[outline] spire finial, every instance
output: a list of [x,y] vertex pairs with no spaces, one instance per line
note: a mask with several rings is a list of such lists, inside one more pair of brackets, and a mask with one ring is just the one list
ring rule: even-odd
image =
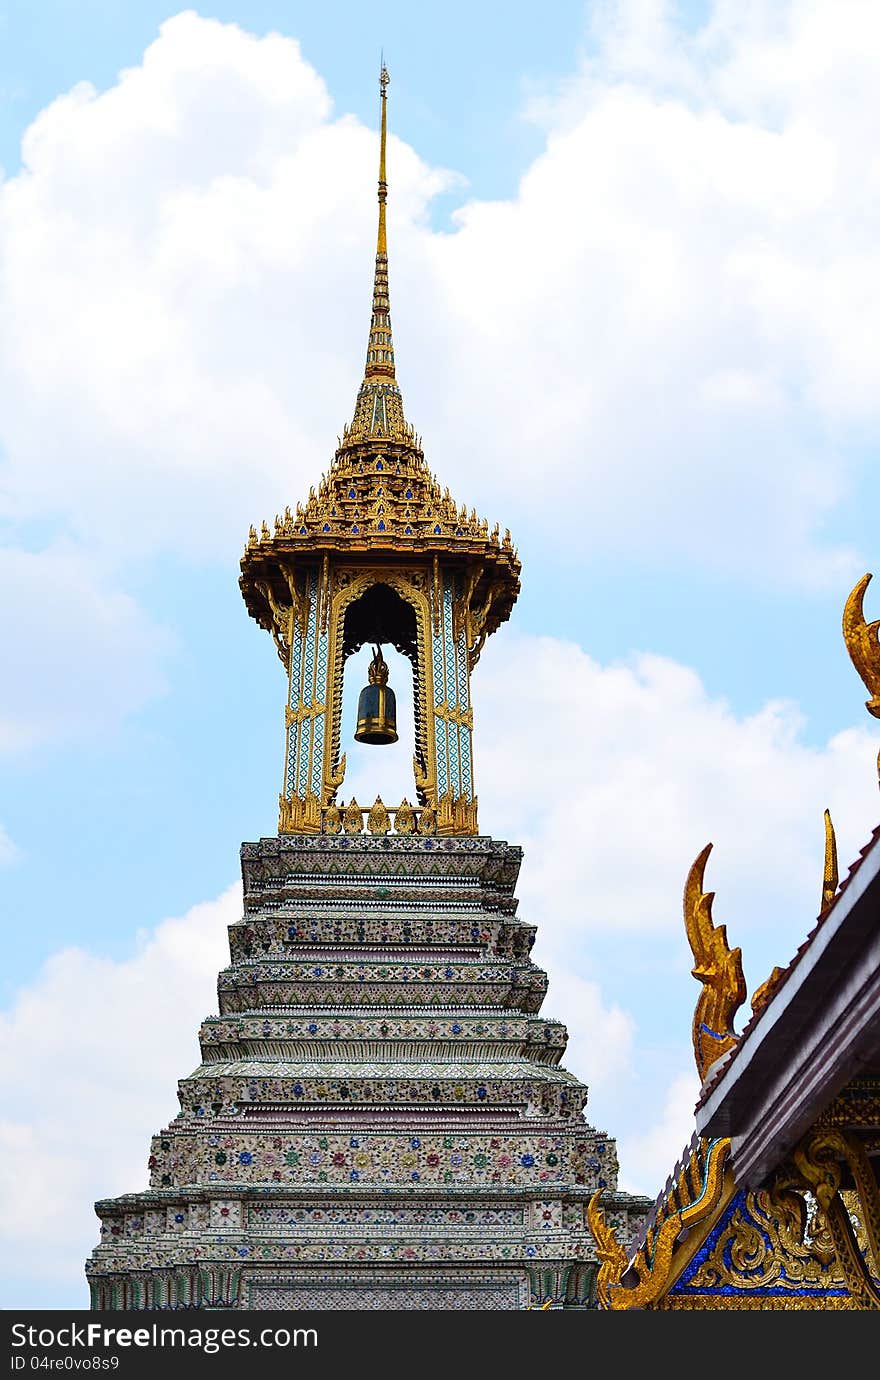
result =
[[380,74],[381,122],[379,175],[378,186],[379,220],[377,243],[377,255],[382,254],[387,255],[387,246],[385,212],[387,197],[386,164],[387,106],[387,87],[390,81],[389,74],[382,60]]
[[371,319],[364,374],[355,406],[354,418],[344,438],[342,450],[368,439],[381,438],[412,446],[416,443],[414,433],[404,417],[402,398],[397,385],[390,313],[386,224],[387,183],[386,178],[387,116],[387,89],[390,83],[389,74],[382,55],[379,76],[381,110],[378,193],[378,225]]
[[386,168],[387,120],[387,88],[391,80],[382,56],[379,76],[381,111],[378,192],[378,228],[370,336],[366,362],[365,379],[378,378],[395,380],[394,359],[391,332],[388,280],[386,218],[387,189]]

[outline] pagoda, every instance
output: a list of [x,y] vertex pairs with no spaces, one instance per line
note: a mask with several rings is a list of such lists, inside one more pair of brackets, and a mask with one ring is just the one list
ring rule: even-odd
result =
[[[245,914],[229,930],[231,964],[218,976],[219,1014],[205,1019],[200,1032],[202,1063],[179,1084],[180,1113],[151,1143],[149,1189],[96,1203],[102,1236],[87,1265],[93,1309],[499,1309],[596,1307],[597,1256],[585,1209],[597,1188],[620,1241],[632,1238],[650,1203],[618,1192],[615,1143],[583,1118],[588,1089],[559,1063],[568,1041],[564,1025],[541,1014],[548,979],[529,957],[536,929],[518,917],[514,892],[523,852],[478,831],[470,679],[487,638],[509,616],[519,590],[520,563],[510,537],[455,502],[428,470],[419,438],[405,417],[396,375],[389,306],[386,212],[386,70],[382,67],[378,237],[366,368],[353,414],[327,473],[305,503],[250,534],[241,564],[240,586],[248,611],[272,636],[287,676],[284,773],[277,836],[241,846]],[[413,797],[393,804],[344,800],[346,753],[341,749],[343,683],[346,660],[366,644],[375,646],[368,687],[361,693],[356,738],[379,746],[396,740],[396,708],[381,647],[394,647],[413,667]]]

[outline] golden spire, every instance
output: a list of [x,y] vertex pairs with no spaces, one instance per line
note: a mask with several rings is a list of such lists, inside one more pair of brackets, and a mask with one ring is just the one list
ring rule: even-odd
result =
[[380,379],[395,380],[394,356],[391,331],[388,275],[386,214],[387,192],[386,165],[387,117],[387,88],[391,79],[383,61],[380,73],[381,125],[378,191],[378,227],[370,333],[366,359],[365,380]]
[[400,443],[415,451],[420,449],[413,427],[405,421],[401,394],[397,385],[390,315],[386,217],[387,191],[386,167],[387,125],[387,88],[391,79],[383,61],[380,72],[381,119],[378,194],[378,227],[370,328],[364,375],[358,394],[352,424],[346,427],[340,448],[341,453],[359,443],[377,440]]

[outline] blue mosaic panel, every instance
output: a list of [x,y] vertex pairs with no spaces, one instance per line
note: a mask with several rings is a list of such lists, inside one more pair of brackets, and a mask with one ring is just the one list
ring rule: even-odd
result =
[[[323,761],[326,726],[326,711],[316,716],[313,722],[311,774],[310,788],[314,794],[320,798],[323,774]],[[314,703],[327,704],[328,665],[329,636],[327,632],[319,629],[317,633],[317,642],[315,660],[315,670]]]
[[[302,694],[303,703],[311,706],[314,702],[315,677],[316,669],[317,594],[318,572],[311,572],[308,582],[309,610],[304,650],[304,664]],[[308,788],[309,776],[309,756],[312,720],[307,719],[299,726],[299,740],[297,750],[297,793],[304,797]]]
[[[437,631],[432,618],[432,662],[433,696],[434,708],[442,703],[445,697],[444,639],[442,626]],[[449,770],[448,735],[443,720],[435,719],[435,729],[437,764],[437,781],[438,797],[443,795],[449,790]],[[445,611],[445,601],[441,606],[441,621]]]
[[[456,707],[458,702],[455,647],[452,634],[453,616],[454,576],[449,573],[444,575],[442,609],[445,679],[444,696],[450,708]],[[456,725],[447,725],[446,739],[447,743],[449,786],[455,796],[460,795],[458,736]]]
[[[303,639],[299,622],[295,618],[290,656],[290,665],[288,699],[288,706],[295,710],[299,705],[303,662]],[[298,733],[296,725],[292,725],[287,731],[287,755],[285,775],[285,793],[289,798],[296,792],[297,742]]]
[[[305,637],[299,623],[295,622],[291,652],[288,704],[295,711],[301,703],[314,705],[316,692],[320,685],[320,701],[325,702],[327,670],[327,635],[318,638],[317,617],[317,598],[318,576],[315,570],[309,574],[306,581],[306,594],[309,600],[309,613]],[[313,735],[317,741],[318,734],[311,719],[306,719],[300,724],[291,726],[287,734],[287,759],[285,777],[286,794],[304,796],[314,776],[309,769]],[[320,734],[322,746],[324,729],[322,724]]]
[[[459,730],[460,776],[460,789],[469,799],[473,799],[472,744],[472,732],[463,724]],[[456,646],[458,677],[458,702],[461,709],[467,711],[469,704],[469,676],[467,660],[468,651],[465,631],[462,627]]]

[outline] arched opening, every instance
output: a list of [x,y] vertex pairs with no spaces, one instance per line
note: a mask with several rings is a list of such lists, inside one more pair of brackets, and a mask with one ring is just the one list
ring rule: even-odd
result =
[[[378,793],[389,807],[407,798],[413,805],[419,801],[413,778],[413,758],[420,750],[418,693],[419,671],[419,630],[415,608],[388,585],[378,581],[345,608],[341,632],[344,669],[342,699],[341,748],[347,755],[347,775],[339,796],[348,802],[354,795],[363,806],[372,803]],[[369,663],[378,644],[389,669],[389,683],[397,698],[397,743],[379,746],[354,741],[359,693],[367,683]]]
[[347,658],[366,644],[380,644],[393,647],[414,665],[417,658],[417,626],[415,612],[412,606],[387,584],[377,583],[372,585],[357,599],[352,601],[345,610],[343,628],[343,658]]

